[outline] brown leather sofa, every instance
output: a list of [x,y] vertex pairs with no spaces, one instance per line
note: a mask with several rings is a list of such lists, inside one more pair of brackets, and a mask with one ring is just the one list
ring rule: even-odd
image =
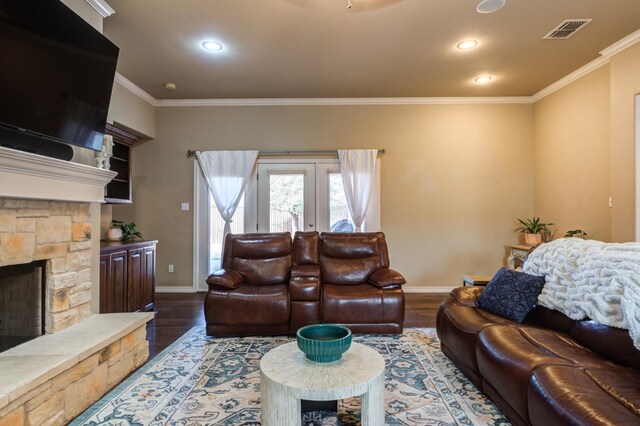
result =
[[405,307],[404,293],[400,286],[406,282],[399,273],[389,268],[389,258],[384,233],[322,233],[320,240],[320,248],[319,259],[322,284],[322,322],[343,324],[356,333],[402,333]]
[[383,233],[340,234],[336,233],[297,232],[292,240],[290,233],[252,234],[230,234],[226,235],[222,269],[207,277],[209,289],[205,298],[205,315],[208,336],[293,334],[302,326],[324,322],[342,324],[352,329],[353,333],[402,333],[404,318],[404,294],[400,286],[406,282],[399,273],[390,269],[386,241]]
[[574,321],[558,311],[538,306],[519,324],[490,313],[476,306],[476,300],[485,287],[462,287],[453,290],[440,306],[436,320],[442,350],[465,375],[495,403],[514,425],[640,425],[640,352],[634,347],[627,330],[608,327],[590,320]]
[[206,295],[204,304],[207,334],[216,336],[237,335],[268,335],[287,334],[289,330],[290,313],[289,294],[289,283],[292,264],[292,245],[290,233],[274,233],[272,234],[226,234],[222,265],[222,269],[210,275],[207,280],[209,289]]

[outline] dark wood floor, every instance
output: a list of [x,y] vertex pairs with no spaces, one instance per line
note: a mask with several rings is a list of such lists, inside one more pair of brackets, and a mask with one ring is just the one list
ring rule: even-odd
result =
[[[172,343],[194,326],[204,326],[203,302],[204,298],[204,293],[179,294],[175,293],[158,293],[156,297],[156,308],[157,312],[154,320],[149,323],[147,330],[150,343],[150,358],[154,356]],[[410,293],[405,295],[406,299],[405,327],[435,327],[435,316],[439,305],[447,294],[420,294]]]

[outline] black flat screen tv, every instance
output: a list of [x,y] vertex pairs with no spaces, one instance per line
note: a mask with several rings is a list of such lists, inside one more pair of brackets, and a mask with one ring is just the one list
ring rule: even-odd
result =
[[48,155],[45,151],[56,145],[69,144],[100,151],[111,95],[119,50],[115,45],[78,15],[58,0],[0,0],[0,145]]

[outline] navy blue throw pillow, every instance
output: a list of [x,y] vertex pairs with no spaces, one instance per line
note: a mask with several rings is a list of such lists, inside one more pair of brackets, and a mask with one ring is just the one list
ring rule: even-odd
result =
[[512,270],[505,268],[501,268],[495,275],[488,284],[477,300],[477,305],[483,309],[516,322],[521,323],[534,307],[545,283],[544,278]]

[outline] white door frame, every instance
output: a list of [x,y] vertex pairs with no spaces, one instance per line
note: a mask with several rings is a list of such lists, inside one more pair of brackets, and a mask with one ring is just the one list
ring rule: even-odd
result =
[[[333,162],[325,162],[317,164],[316,183],[316,192],[318,200],[329,200],[329,173],[340,173],[340,165],[338,161]],[[316,230],[319,232],[326,232],[330,231],[330,202],[323,203],[325,204],[319,203],[316,207]]]
[[[193,291],[207,291],[205,280],[208,275],[209,257],[209,233],[208,229],[210,220],[209,216],[210,212],[208,201],[203,204],[202,200],[209,200],[207,185],[198,163],[194,160],[194,186],[193,201],[194,211],[193,234]],[[326,197],[327,187],[327,181],[317,178],[323,171],[339,171],[340,168],[338,158],[308,158],[263,159],[259,158],[256,164],[316,163],[316,199],[324,193]],[[245,192],[245,233],[257,232],[257,195],[258,194],[257,168],[247,184]],[[380,229],[380,199],[374,197],[371,201],[373,207],[369,208],[366,221],[374,229]],[[321,232],[326,231],[324,223],[328,223],[328,211],[320,211],[321,207],[317,202],[315,208],[315,230]],[[380,166],[376,178],[376,184],[380,189]],[[636,98],[636,104],[640,103],[640,94]],[[637,139],[637,144],[640,144],[640,135]],[[636,196],[636,201],[640,200],[640,196]],[[635,187],[640,188],[640,183]],[[636,107],[637,112],[640,107]],[[636,121],[640,123],[640,118]],[[640,160],[635,163],[640,164]],[[640,226],[636,226],[637,231]]]
[[208,189],[200,168],[197,161],[193,161],[194,165],[194,183],[193,204],[194,208],[193,241],[193,281],[192,285],[195,292],[207,290],[205,282],[208,275],[209,255],[209,245],[208,241],[203,243],[203,237],[202,232],[197,232],[206,229],[208,234],[209,212],[209,208],[201,200],[208,200]]
[[635,99],[635,170],[635,240],[636,242],[640,242],[640,94],[636,94]]

